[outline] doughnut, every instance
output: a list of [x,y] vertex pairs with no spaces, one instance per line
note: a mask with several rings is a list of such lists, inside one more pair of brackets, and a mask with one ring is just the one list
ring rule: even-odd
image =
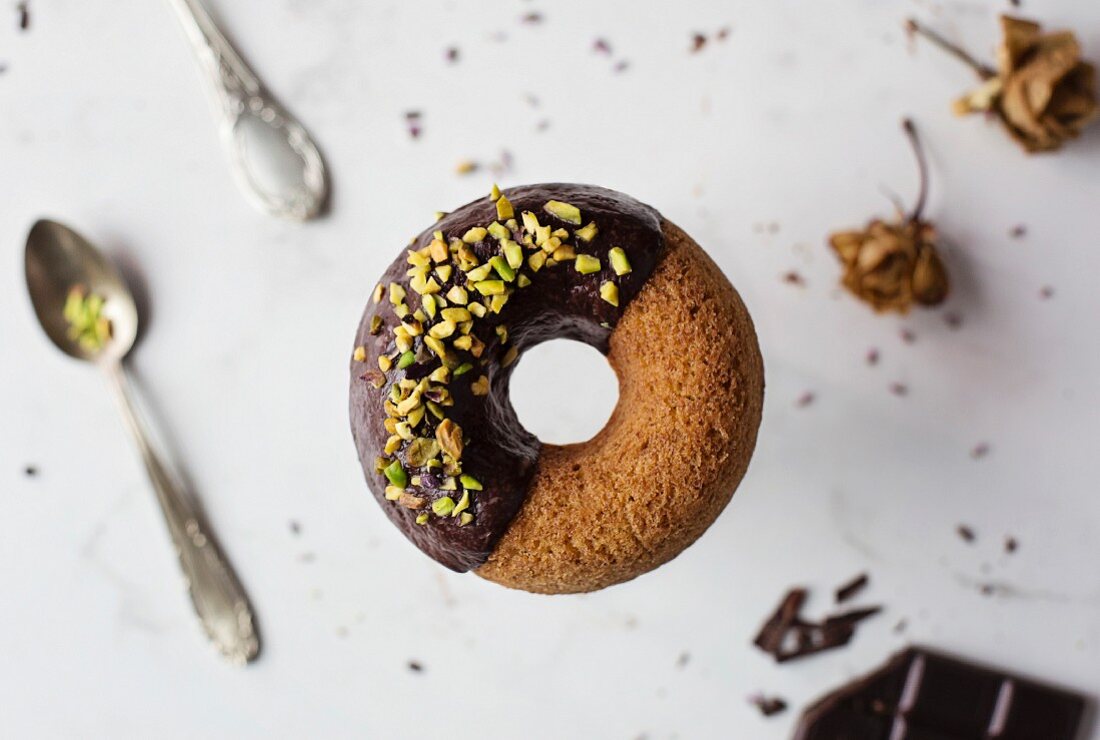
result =
[[[407,246],[375,285],[356,334],[350,367],[350,421],[367,485],[391,522],[423,552],[453,571],[469,571],[504,586],[540,593],[585,593],[630,580],[672,559],[697,539],[726,507],[747,469],[754,448],[763,405],[763,365],[752,321],[736,290],[695,241],[653,209],[619,192],[593,186],[555,183],[497,190],[442,217]],[[520,424],[509,399],[509,377],[527,349],[556,337],[581,341],[604,353],[619,380],[619,400],[606,426],[588,442],[564,445],[543,444]],[[559,389],[585,381],[577,376],[554,379]]]

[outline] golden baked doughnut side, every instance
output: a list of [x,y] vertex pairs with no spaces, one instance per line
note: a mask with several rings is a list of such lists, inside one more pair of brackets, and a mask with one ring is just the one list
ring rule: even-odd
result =
[[620,398],[609,422],[591,441],[565,446],[543,445],[527,500],[485,564],[474,572],[504,586],[540,593],[585,593],[629,580],[668,561],[694,542],[724,509],[745,472],[754,448],[763,404],[763,367],[753,323],[737,292],[707,254],[679,228],[665,220],[666,254],[637,297],[630,303],[611,337],[609,359],[619,378]]

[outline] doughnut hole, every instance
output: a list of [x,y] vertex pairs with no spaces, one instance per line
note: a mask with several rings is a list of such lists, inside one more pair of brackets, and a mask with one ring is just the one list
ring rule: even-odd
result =
[[541,343],[527,350],[516,366],[510,380],[511,402],[521,424],[544,443],[561,445],[591,440],[606,425],[618,401],[618,381],[606,358],[596,349],[581,342],[564,339],[557,339]]

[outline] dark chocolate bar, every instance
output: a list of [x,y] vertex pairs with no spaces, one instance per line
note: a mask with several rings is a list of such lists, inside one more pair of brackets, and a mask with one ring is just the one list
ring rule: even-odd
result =
[[1075,740],[1078,736],[1086,702],[1083,696],[916,647],[895,655],[882,668],[824,697],[805,711],[795,734],[795,740]]

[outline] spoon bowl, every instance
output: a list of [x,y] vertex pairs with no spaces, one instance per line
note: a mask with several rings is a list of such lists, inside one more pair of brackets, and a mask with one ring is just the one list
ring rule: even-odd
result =
[[[99,251],[77,232],[55,221],[44,219],[34,224],[27,238],[25,257],[26,281],[35,313],[46,334],[61,351],[73,358],[96,362],[120,362],[131,349],[137,336],[138,316],[133,296],[118,271]],[[104,297],[103,314],[111,323],[111,335],[102,348],[90,351],[70,335],[70,326],[64,315],[64,308],[70,289],[81,285],[87,292]]]

